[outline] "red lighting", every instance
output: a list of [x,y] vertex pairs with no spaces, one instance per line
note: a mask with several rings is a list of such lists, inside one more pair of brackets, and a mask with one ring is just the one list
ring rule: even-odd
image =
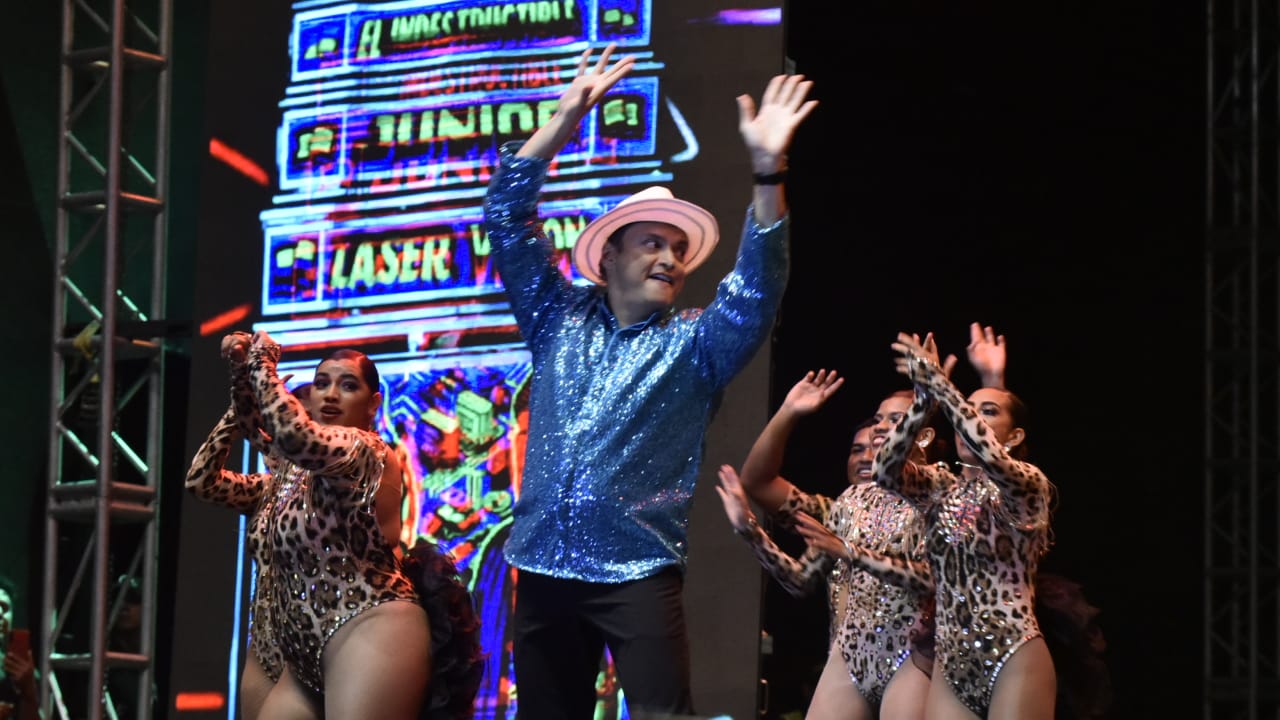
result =
[[249,316],[251,309],[251,304],[242,304],[208,319],[200,324],[199,332],[202,337],[217,333],[233,325]]
[[241,153],[215,138],[210,138],[209,152],[212,157],[222,162],[254,182],[265,187],[269,184],[268,174],[260,165]]
[[223,709],[226,704],[225,695],[221,692],[179,692],[175,698],[175,710],[180,711],[210,711]]

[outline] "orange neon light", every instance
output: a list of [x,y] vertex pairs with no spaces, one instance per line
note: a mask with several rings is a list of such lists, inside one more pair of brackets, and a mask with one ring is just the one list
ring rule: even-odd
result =
[[203,711],[220,710],[224,708],[226,704],[225,694],[221,692],[181,692],[176,695],[174,703],[176,711]]
[[263,167],[240,152],[232,148],[216,138],[210,138],[209,152],[212,157],[219,160],[254,182],[264,187],[269,184],[269,177]]
[[248,317],[251,310],[251,304],[242,304],[215,316],[201,323],[199,330],[200,336],[208,336],[221,331]]

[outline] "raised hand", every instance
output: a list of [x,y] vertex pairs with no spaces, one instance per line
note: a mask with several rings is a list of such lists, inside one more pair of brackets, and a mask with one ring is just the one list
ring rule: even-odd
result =
[[225,335],[221,342],[220,352],[222,357],[234,363],[241,363],[245,362],[248,350],[252,341],[252,336],[248,333],[237,331]]
[[818,372],[810,371],[799,381],[792,388],[782,403],[798,415],[807,415],[812,413],[822,406],[830,396],[843,385],[844,379],[834,371],[827,371],[821,368]]
[[633,55],[626,55],[610,68],[609,60],[616,48],[615,43],[610,43],[604,49],[594,68],[589,69],[592,50],[589,48],[580,56],[576,76],[560,98],[556,111],[576,124],[591,108],[595,106],[616,83],[628,74],[634,65],[635,59]]
[[758,110],[753,98],[746,94],[736,97],[739,108],[739,129],[751,160],[753,171],[762,174],[773,173],[786,168],[786,154],[792,141],[796,127],[807,117],[818,104],[817,100],[805,100],[813,84],[801,75],[783,75],[772,77],[764,91]]
[[743,533],[753,524],[755,518],[748,499],[741,485],[738,475],[732,466],[726,464],[721,466],[718,473],[720,482],[715,488],[721,499],[728,519],[738,533]]
[[258,352],[263,356],[269,358],[272,363],[278,362],[281,352],[281,346],[271,338],[267,332],[260,330],[254,333],[250,349],[251,352]]
[[[890,347],[900,355],[895,360],[895,370],[915,382],[923,380],[926,372],[933,371],[942,372],[946,370],[941,366],[932,333],[927,333],[923,343],[917,334],[899,333]],[[948,364],[954,367],[954,362],[949,357]]]
[[983,326],[975,322],[970,324],[970,342],[966,349],[970,364],[979,374],[985,387],[1003,388],[1007,358],[1006,341],[1004,335],[997,335],[991,326]]
[[849,559],[849,555],[843,540],[830,531],[826,526],[811,516],[803,512],[796,512],[795,517],[795,529],[805,540],[807,545],[837,559]]
[[613,42],[606,46],[593,68],[591,64],[592,48],[585,50],[579,58],[576,76],[560,97],[555,114],[544,126],[540,127],[518,152],[518,156],[531,156],[551,159],[562,149],[587,113],[598,104],[611,88],[632,70],[635,60],[634,55],[626,55],[610,66],[609,61],[616,47]]

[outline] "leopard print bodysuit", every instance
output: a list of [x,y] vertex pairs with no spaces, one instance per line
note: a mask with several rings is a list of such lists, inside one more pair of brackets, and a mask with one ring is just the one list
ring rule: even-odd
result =
[[[1035,612],[1035,574],[1040,560],[1049,547],[1052,487],[1038,467],[1012,458],[994,439],[986,423],[936,366],[930,366],[917,381],[917,396],[910,411],[879,451],[875,462],[875,482],[925,504],[927,565],[858,550],[860,564],[903,583],[936,585],[936,665],[957,696],[974,714],[985,716],[1001,669],[1018,649],[1041,634]],[[925,466],[906,461],[912,441],[926,419],[933,397],[966,444],[977,454],[983,469],[970,477],[952,471],[944,464]]]
[[291,672],[306,686],[323,693],[322,653],[328,640],[349,620],[380,604],[395,601],[417,602],[416,594],[394,551],[394,539],[383,538],[373,503],[390,447],[376,432],[349,427],[320,425],[309,418],[300,402],[285,387],[275,371],[280,348],[266,345],[251,348],[248,365],[252,394],[260,409],[263,428],[272,439],[272,451],[285,460],[269,497],[264,497],[264,533],[269,560],[267,611],[273,633]]
[[228,409],[196,453],[187,474],[185,485],[198,499],[233,509],[248,516],[246,538],[250,553],[256,564],[254,591],[250,602],[249,649],[272,682],[278,681],[284,665],[283,655],[271,632],[270,609],[266,600],[271,594],[264,588],[270,579],[271,554],[267,552],[266,533],[266,515],[262,511],[264,498],[272,495],[273,475],[266,473],[242,474],[224,469],[238,429],[243,433],[244,423],[233,407]]
[[[909,633],[919,616],[921,597],[915,590],[888,582],[846,562],[835,562],[828,554],[809,547],[798,561],[785,553],[757,525],[747,537],[764,568],[791,594],[799,597],[812,591],[818,579],[827,573],[829,635],[844,661],[852,683],[871,706],[879,706],[889,682],[911,652]],[[785,524],[800,511],[821,521],[840,538],[880,551],[917,557],[921,551],[922,520],[911,503],[870,482],[851,485],[834,502],[825,496],[808,494],[792,486],[777,514]]]

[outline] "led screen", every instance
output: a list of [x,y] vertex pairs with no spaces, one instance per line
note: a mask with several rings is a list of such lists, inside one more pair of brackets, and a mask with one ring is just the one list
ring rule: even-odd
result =
[[[268,331],[286,350],[280,371],[296,386],[335,348],[361,349],[378,363],[385,402],[376,427],[403,457],[407,469],[403,542],[425,537],[452,553],[480,611],[486,664],[477,717],[513,717],[519,691],[511,667],[509,618],[519,576],[501,558],[502,542],[519,492],[531,367],[491,260],[482,221],[483,192],[497,162],[498,146],[526,138],[551,116],[585,49],[611,44],[637,57],[634,71],[614,88],[553,163],[539,210],[556,259],[569,281],[584,283],[570,263],[570,250],[585,226],[629,195],[651,185],[701,184],[692,194],[719,215],[726,236],[735,238],[750,191],[729,82],[756,94],[781,69],[781,10],[776,7],[719,7],[714,3],[673,3],[662,15],[646,0],[294,2],[286,13],[257,26],[269,60],[248,64],[276,81],[260,83],[255,92],[236,95],[236,79],[210,83],[211,174],[202,251],[213,265],[240,253],[234,279],[201,279],[196,312],[203,313],[202,334],[212,346],[223,331],[251,328]],[[223,672],[230,716],[235,698],[252,571],[241,552],[224,587],[236,614]],[[599,717],[626,717],[625,689],[618,687],[610,661],[601,662]],[[730,69],[720,77],[699,72],[696,51],[730,53],[710,66]],[[213,23],[211,45],[220,44],[219,30],[252,26],[242,20],[264,10],[242,2],[240,23]],[[193,447],[216,416],[193,408]],[[264,173],[271,180],[259,191],[221,191]],[[705,183],[731,165],[743,175],[741,184]],[[755,39],[766,50],[741,58],[745,41]],[[704,299],[719,277],[700,277]],[[203,366],[193,362],[196,391]],[[725,270],[732,251],[717,260]]]

